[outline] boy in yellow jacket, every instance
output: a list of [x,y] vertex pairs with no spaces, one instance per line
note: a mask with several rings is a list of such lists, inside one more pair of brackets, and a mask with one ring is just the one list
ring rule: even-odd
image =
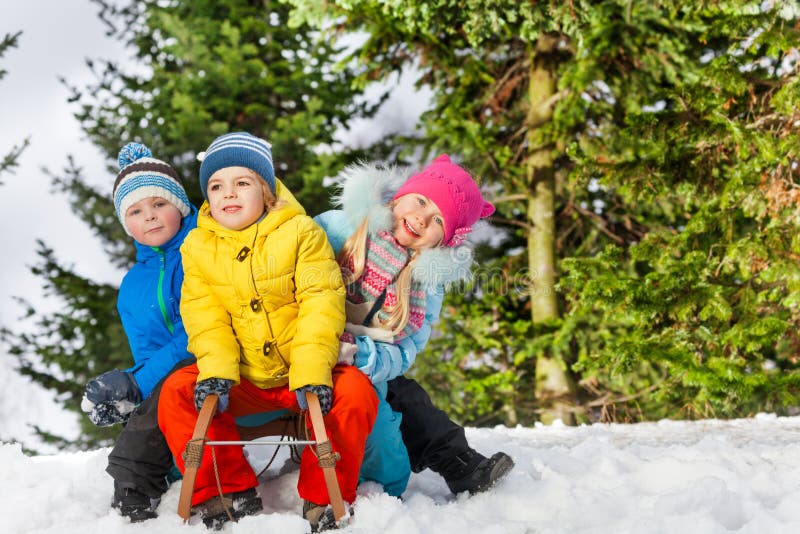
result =
[[[181,248],[185,271],[180,310],[188,336],[189,351],[195,355],[198,363],[175,372],[164,382],[158,408],[159,425],[182,472],[184,468],[182,454],[195,426],[199,409],[208,394],[219,395],[219,414],[212,420],[207,436],[213,440],[239,440],[234,417],[278,409],[305,410],[305,391],[317,393],[333,448],[341,457],[335,468],[344,500],[354,502],[365,442],[377,414],[377,400],[368,378],[355,368],[337,365],[339,341],[345,322],[342,278],[326,235],[279,180],[275,179],[270,145],[247,133],[230,133],[217,138],[201,155],[200,184],[206,200],[199,212],[197,228],[190,232]],[[227,519],[229,511],[235,519],[259,511],[263,505],[255,489],[258,482],[240,447],[217,447],[216,459],[222,491],[232,502],[232,509],[221,508],[212,460],[207,447],[198,472],[192,502],[208,526]],[[315,530],[329,526],[331,515],[324,477],[309,447],[301,459],[298,492],[305,502],[303,513]]]

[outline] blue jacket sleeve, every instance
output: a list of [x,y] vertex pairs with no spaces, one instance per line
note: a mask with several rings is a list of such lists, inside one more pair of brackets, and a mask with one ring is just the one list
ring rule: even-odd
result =
[[443,297],[443,290],[437,287],[433,290],[429,290],[426,296],[426,306],[425,319],[421,327],[411,336],[402,339],[395,343],[376,342],[367,336],[356,336],[358,351],[355,357],[355,365],[370,378],[373,384],[377,385],[392,379],[405,373],[413,364],[419,351],[425,347],[430,337],[431,331],[431,325],[437,322],[440,314]]
[[[148,397],[157,383],[168,374],[175,364],[184,359],[192,356],[185,348],[188,341],[183,331],[183,341],[176,337],[170,344],[150,353],[136,365],[130,369],[134,376],[144,399]],[[183,357],[175,357],[179,355]]]
[[137,320],[127,320],[126,314],[121,314],[122,321],[135,362],[134,366],[125,371],[132,373],[144,399],[148,397],[157,383],[164,378],[176,363],[191,356],[187,349],[188,343],[187,336],[182,324],[175,325],[175,330],[168,342],[159,347],[152,347],[152,333],[139,329]]

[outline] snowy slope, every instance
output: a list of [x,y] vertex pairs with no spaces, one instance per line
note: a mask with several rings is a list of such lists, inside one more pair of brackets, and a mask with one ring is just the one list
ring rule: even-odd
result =
[[[374,484],[361,485],[352,523],[343,532],[413,534],[417,533],[490,534],[539,533],[800,533],[800,419],[762,415],[750,420],[652,423],[632,425],[599,425],[570,428],[559,425],[522,428],[468,429],[470,443],[486,454],[502,448],[514,457],[518,465],[500,485],[488,493],[471,497],[450,495],[441,478],[429,471],[413,475],[403,501],[388,497]],[[26,458],[17,445],[0,445],[0,531],[10,533],[168,533],[208,532],[202,524],[182,525],[176,513],[179,486],[173,486],[161,502],[158,518],[135,526],[109,509],[112,483],[105,471],[107,450]],[[297,471],[278,475],[279,461],[263,476],[260,489],[266,512],[226,526],[223,532],[292,534],[308,532],[308,525],[299,517],[300,501],[296,494]],[[248,447],[253,465],[260,470],[272,452],[271,447]]]

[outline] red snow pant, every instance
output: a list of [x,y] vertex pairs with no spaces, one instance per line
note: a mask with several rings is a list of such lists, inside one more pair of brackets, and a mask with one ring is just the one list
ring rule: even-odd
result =
[[[343,499],[349,502],[354,502],[366,440],[376,419],[378,401],[369,379],[354,366],[336,366],[333,370],[333,408],[324,418],[327,433],[334,451],[342,455],[336,464],[336,472]],[[198,415],[194,402],[194,392],[198,371],[196,364],[177,370],[168,377],[162,387],[158,408],[158,423],[180,471],[184,472],[183,452],[194,431]],[[300,411],[295,393],[284,386],[263,390],[242,377],[241,382],[230,390],[228,410],[213,417],[206,435],[208,440],[240,440],[234,417],[282,409]],[[219,478],[223,493],[239,492],[259,485],[255,475],[243,453],[243,446],[214,446]],[[301,498],[320,505],[330,504],[323,473],[311,448],[306,446],[301,458],[298,491]],[[210,447],[205,446],[197,475],[192,500],[193,507],[219,494]],[[307,427],[313,432],[310,419],[307,415]]]

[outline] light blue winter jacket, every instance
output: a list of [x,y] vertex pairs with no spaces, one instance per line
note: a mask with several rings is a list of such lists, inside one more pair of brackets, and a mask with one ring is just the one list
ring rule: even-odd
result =
[[187,350],[187,337],[179,311],[183,274],[180,247],[187,233],[196,226],[197,210],[192,206],[190,213],[184,218],[177,234],[169,241],[160,247],[150,247],[136,242],[136,263],[125,276],[120,285],[117,307],[134,359],[134,366],[125,371],[132,373],[144,399],[148,397],[157,383],[169,372],[176,363],[192,356]]
[[[406,488],[411,471],[409,458],[400,432],[401,414],[393,411],[386,400],[388,381],[405,373],[415,361],[418,352],[424,348],[430,336],[432,323],[438,321],[444,294],[440,287],[427,292],[425,319],[422,326],[415,333],[392,344],[374,341],[367,336],[356,336],[357,353],[355,357],[355,365],[371,379],[379,398],[378,416],[372,431],[367,440],[360,476],[362,480],[371,480],[381,483],[388,494],[399,497]],[[336,255],[340,251],[344,243],[354,230],[342,210],[330,210],[313,218],[325,231]]]

